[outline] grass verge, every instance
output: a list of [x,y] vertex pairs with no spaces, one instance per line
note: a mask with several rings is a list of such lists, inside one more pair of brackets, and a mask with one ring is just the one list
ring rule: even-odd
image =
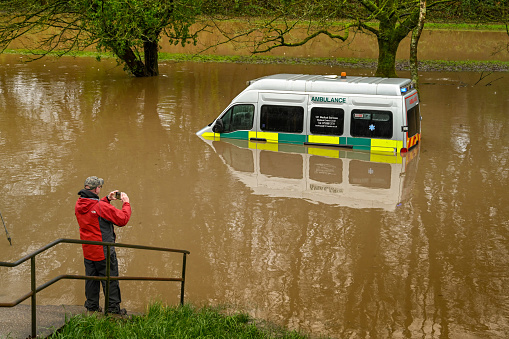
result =
[[135,316],[128,318],[117,318],[95,314],[90,316],[78,315],[69,319],[64,326],[48,338],[54,339],[61,338],[166,338],[177,338],[181,339],[194,338],[247,338],[251,339],[264,338],[275,338],[298,339],[311,337],[294,331],[288,331],[263,322],[257,322],[250,318],[247,314],[241,313],[230,315],[223,314],[220,308],[205,307],[199,308],[189,305],[169,307],[158,303],[150,305],[145,315]]
[[[215,62],[236,63],[259,64],[280,64],[303,65],[322,65],[335,67],[354,68],[376,69],[377,65],[377,60],[373,59],[339,58],[318,58],[263,56],[229,56],[207,55],[178,54],[160,53],[160,61],[164,61],[183,62],[187,61],[198,62]],[[476,72],[480,71],[503,72],[509,71],[509,62],[501,61],[475,61],[477,60],[463,61],[427,60],[419,60],[419,71],[439,71],[444,72],[467,71],[472,71]],[[396,70],[410,70],[410,68],[408,60],[396,60]]]
[[485,23],[466,23],[456,22],[458,23],[451,22],[447,23],[439,22],[426,22],[424,28],[424,29],[435,30],[433,29],[440,30],[446,30],[459,31],[463,30],[472,31],[491,31],[506,32],[506,26],[503,24],[491,23],[493,24]]
[[[200,62],[223,63],[267,64],[308,65],[322,65],[335,67],[354,68],[376,69],[377,60],[373,59],[357,58],[339,58],[295,57],[270,56],[250,55],[251,56],[225,55],[187,54],[167,53],[159,52],[159,62]],[[419,71],[426,71],[452,72],[461,71],[486,72],[505,72],[509,71],[509,62],[505,61],[479,61],[475,60],[461,61],[431,60],[419,60]],[[92,57],[98,60],[116,57],[110,53],[86,52],[74,52],[66,54],[64,56],[79,57]],[[3,53],[29,56],[39,53],[43,51],[17,50],[7,50]],[[410,70],[408,60],[396,60],[396,70]],[[61,56],[57,53],[48,53],[49,56]]]

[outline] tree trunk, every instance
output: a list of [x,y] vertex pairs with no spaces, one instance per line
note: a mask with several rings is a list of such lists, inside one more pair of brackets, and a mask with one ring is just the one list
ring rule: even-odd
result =
[[144,41],[144,48],[145,70],[145,76],[155,76],[159,75],[158,64],[158,43],[151,41]]
[[145,73],[145,67],[142,61],[138,59],[133,51],[129,48],[121,50],[113,48],[115,53],[119,59],[125,62],[126,67],[134,76],[138,77],[142,77],[147,76]]
[[397,76],[395,68],[396,60],[396,54],[400,41],[399,39],[390,39],[385,36],[382,35],[378,37],[378,44],[379,50],[377,70],[376,71],[375,76],[382,77],[396,78]]
[[423,28],[425,20],[426,12],[426,0],[420,0],[419,20],[417,25],[412,32],[411,42],[410,47],[410,55],[409,60],[410,64],[411,78],[415,85],[418,90],[418,81],[419,83],[418,74],[418,57],[417,59],[418,44]]

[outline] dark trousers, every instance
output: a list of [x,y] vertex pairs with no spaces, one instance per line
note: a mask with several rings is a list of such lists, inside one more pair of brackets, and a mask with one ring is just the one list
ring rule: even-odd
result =
[[[103,293],[105,293],[106,281],[86,280],[85,285],[85,292],[86,298],[85,307],[90,310],[97,310],[99,307],[100,283],[103,288]],[[120,308],[121,298],[118,279],[110,282],[109,293],[109,303],[108,312],[118,312]],[[99,276],[103,277],[106,276],[106,260],[98,261],[92,261],[84,258],[85,270],[86,276]],[[116,254],[114,251],[110,256],[110,276],[114,277],[118,277],[118,263]]]

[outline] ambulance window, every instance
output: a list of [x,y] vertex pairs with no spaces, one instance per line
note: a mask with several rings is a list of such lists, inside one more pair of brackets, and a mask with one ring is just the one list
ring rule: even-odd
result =
[[413,136],[418,133],[419,133],[420,129],[420,117],[419,106],[417,105],[413,107],[407,112],[408,126],[408,135],[409,137]]
[[264,105],[261,107],[260,128],[264,131],[296,133],[303,133],[304,108],[299,106],[288,106],[268,105]]
[[355,137],[380,138],[391,138],[393,134],[392,112],[388,111],[362,110],[356,109],[352,111],[352,115],[350,131],[351,135]]
[[232,107],[221,117],[224,127],[224,132],[231,132],[239,130],[251,130],[253,126],[254,110],[254,105],[247,104],[245,105],[236,105]]
[[311,110],[311,118],[310,129],[311,133],[315,134],[334,135],[343,135],[344,113],[343,109],[337,108],[333,108],[313,107]]

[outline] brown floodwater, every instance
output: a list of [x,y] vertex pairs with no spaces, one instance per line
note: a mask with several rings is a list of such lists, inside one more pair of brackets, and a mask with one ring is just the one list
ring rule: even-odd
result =
[[[207,63],[162,63],[159,77],[144,79],[129,78],[114,61],[79,58],[46,59],[24,65],[18,56],[2,55],[0,59],[0,210],[12,239],[12,247],[0,229],[0,261],[14,261],[59,238],[79,238],[73,207],[86,176],[95,175],[105,178],[103,193],[117,188],[129,194],[134,214],[127,226],[117,231],[119,242],[189,250],[185,300],[194,304],[226,305],[292,329],[339,338],[501,338],[509,336],[509,100],[507,93],[509,78],[506,73],[494,73],[481,80],[478,73],[421,73],[422,141],[420,147],[400,164],[369,161],[364,154],[349,151],[305,153],[294,149],[249,148],[239,143],[207,142],[194,133],[213,120],[244,87],[247,80],[274,73],[338,74],[341,70],[323,66],[260,65]],[[118,248],[120,270],[122,275],[179,276],[181,257]],[[121,281],[123,306],[132,311],[143,311],[148,303],[157,299],[172,305],[179,303],[179,285],[171,282],[149,282]],[[38,285],[63,273],[84,274],[80,245],[59,245],[37,259]],[[24,264],[15,268],[0,268],[0,302],[10,302],[30,291],[29,266]],[[84,282],[62,281],[38,294],[40,305],[84,304]],[[372,75],[372,70],[346,69],[350,75]]]

